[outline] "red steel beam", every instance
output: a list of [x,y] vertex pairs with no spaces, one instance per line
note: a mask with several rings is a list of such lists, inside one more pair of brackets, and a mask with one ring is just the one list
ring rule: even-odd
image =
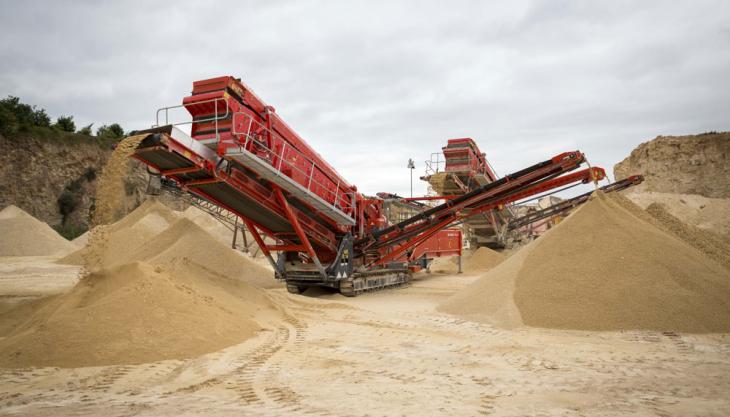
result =
[[427,220],[423,220],[417,223],[413,223],[402,228],[397,225],[392,226],[393,230],[381,236],[364,249],[373,249],[391,245],[396,242],[418,234],[429,229],[428,224],[443,218],[453,220],[457,218],[460,211],[466,208],[479,207],[481,202],[497,195],[517,189],[521,186],[535,182],[554,174],[570,171],[578,167],[585,159],[582,153],[575,151],[563,153],[551,158],[550,163],[542,166],[532,171],[515,178],[508,176],[502,178],[503,183],[485,192],[474,195],[455,203],[449,201],[430,210],[436,210]]
[[289,221],[293,227],[301,243],[304,247],[307,253],[313,261],[322,274],[324,274],[324,269],[320,263],[316,253],[313,248],[309,240],[301,226],[296,216],[282,192],[280,188],[276,185],[272,184],[273,190],[276,196],[284,210]]
[[434,225],[425,232],[419,235],[414,240],[408,240],[400,245],[399,247],[381,257],[375,261],[370,263],[368,266],[384,264],[398,258],[402,254],[409,249],[419,245],[420,244],[442,229],[448,226],[452,221],[451,217],[444,220]]
[[422,201],[443,200],[450,200],[458,196],[454,195],[446,195],[444,196],[428,196],[414,197],[410,197],[402,198],[402,200],[409,201]]

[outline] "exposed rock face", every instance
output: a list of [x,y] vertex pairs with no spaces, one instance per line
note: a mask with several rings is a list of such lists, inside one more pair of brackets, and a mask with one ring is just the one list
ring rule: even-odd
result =
[[712,198],[730,198],[730,132],[723,132],[686,136],[661,136],[640,145],[632,151],[629,157],[614,166],[614,175],[617,181],[633,174],[642,173],[645,178],[645,182],[633,190],[683,194],[696,194]]
[[[93,206],[97,180],[112,150],[90,140],[86,141],[72,141],[34,138],[30,137],[9,139],[0,135],[0,209],[12,204],[22,209],[33,216],[51,225],[62,224],[63,218],[59,204],[59,197],[72,186],[74,200],[73,209],[66,217],[66,222],[79,226],[88,226],[90,210]],[[149,177],[144,167],[139,163],[133,163],[130,175],[125,181],[125,189],[129,210],[138,206],[146,197],[146,190]]]

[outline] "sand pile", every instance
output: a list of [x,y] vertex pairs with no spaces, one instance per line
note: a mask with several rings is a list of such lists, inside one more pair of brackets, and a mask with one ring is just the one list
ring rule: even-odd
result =
[[121,259],[121,263],[138,260],[157,265],[164,265],[173,269],[184,268],[189,264],[193,264],[212,273],[240,280],[257,287],[270,288],[281,286],[274,278],[273,273],[250,259],[245,255],[221,243],[204,230],[187,218],[183,218],[172,224],[169,228]]
[[76,246],[61,236],[49,226],[15,206],[11,205],[0,211],[0,233],[2,237],[0,241],[0,256],[62,256],[76,250]]
[[645,209],[650,205],[654,203],[662,204],[671,215],[692,226],[718,234],[730,239],[730,198],[712,198],[691,194],[678,194],[651,192],[637,192],[632,188],[623,194],[636,204]]
[[[462,271],[469,274],[482,273],[486,272],[502,262],[506,258],[502,254],[486,247],[481,247],[470,254],[465,253],[462,257]],[[458,273],[458,260],[456,256],[444,258],[435,258],[432,262],[430,266],[431,271],[439,273]]]
[[476,273],[485,272],[493,268],[502,262],[506,258],[502,254],[486,247],[480,247],[469,256],[463,263],[463,269],[465,273]]
[[128,215],[117,222],[110,225],[104,226],[104,233],[98,233],[99,225],[90,232],[92,238],[96,238],[96,246],[88,245],[59,260],[59,263],[78,265],[84,265],[85,261],[92,255],[100,259],[95,262],[100,263],[102,267],[107,267],[120,264],[120,260],[129,260],[129,254],[156,235],[167,229],[170,225],[181,217],[179,213],[174,212],[159,202],[152,200],[147,200]]
[[209,214],[194,206],[189,206],[183,213],[184,217],[190,220],[214,237],[221,243],[230,247],[233,237],[233,231],[214,218]]
[[173,271],[140,263],[130,263],[87,276],[68,293],[27,304],[2,316],[0,324],[0,367],[49,366],[74,367],[116,364],[131,364],[191,357],[218,350],[240,342],[253,335],[279,314],[267,296],[260,290],[240,281],[225,278],[192,265]]
[[89,239],[90,232],[88,231],[79,236],[72,240],[73,243],[80,247],[84,246],[88,243]]
[[599,194],[561,223],[502,263],[465,289],[446,300],[439,308],[443,311],[507,327],[523,325],[553,328],[591,330],[615,330],[638,329],[691,332],[730,332],[730,277],[727,271],[692,247],[635,216],[615,199]]
[[104,238],[98,237],[95,247],[90,245],[63,258],[58,262],[83,266],[89,258],[95,258],[99,268],[108,269],[127,263],[140,261],[155,265],[161,265],[177,269],[183,264],[194,264],[213,273],[234,279],[239,279],[261,288],[271,288],[281,286],[273,277],[273,272],[241,253],[224,244],[194,222],[158,202],[148,200],[130,214],[114,224],[105,226]]
[[458,273],[458,259],[455,255],[450,257],[440,257],[434,258],[429,266],[430,271],[438,273],[442,273],[453,274]]
[[[233,239],[233,231],[214,218],[209,214],[194,206],[190,206],[184,211],[183,215],[203,229],[227,247],[231,247]],[[246,230],[244,232],[246,236],[246,243],[249,248],[248,257],[255,258],[257,262],[268,270],[272,271],[271,267],[256,243],[252,235]],[[244,240],[239,230],[236,246],[243,249],[244,244]],[[267,244],[272,244],[275,242],[268,237],[262,236],[264,240]]]
[[685,242],[699,250],[712,259],[713,259],[730,270],[730,240],[712,232],[688,225],[669,213],[666,207],[663,204],[653,203],[648,206],[646,210],[664,229]]

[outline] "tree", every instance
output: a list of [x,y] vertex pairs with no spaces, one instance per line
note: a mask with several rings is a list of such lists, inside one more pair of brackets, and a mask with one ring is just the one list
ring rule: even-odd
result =
[[75,132],[76,128],[75,123],[73,120],[73,116],[59,116],[54,126],[54,127],[66,132]]
[[97,129],[97,136],[101,138],[105,138],[120,139],[124,137],[124,130],[119,124],[115,123],[110,125],[103,125]]
[[19,124],[16,117],[12,111],[3,106],[0,106],[0,133],[5,136],[11,136],[17,133],[19,129]]
[[35,106],[33,106],[34,111],[33,112],[32,120],[34,125],[44,127],[50,127],[50,118],[44,109],[35,109]]
[[80,129],[77,133],[84,135],[91,136],[93,135],[92,129],[93,123],[90,124],[85,126]]
[[23,129],[33,126],[37,126],[46,127],[50,126],[50,119],[44,109],[40,109],[35,106],[31,106],[20,102],[19,98],[14,96],[8,96],[7,98],[0,100],[0,131],[5,135],[12,135]]

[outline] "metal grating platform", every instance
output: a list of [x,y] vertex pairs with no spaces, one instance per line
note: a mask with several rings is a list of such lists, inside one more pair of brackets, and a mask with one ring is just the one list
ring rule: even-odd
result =
[[255,172],[266,180],[276,184],[298,199],[311,206],[318,211],[328,216],[334,220],[339,224],[350,226],[355,226],[355,220],[334,206],[308,190],[304,187],[279,171],[261,159],[246,150],[240,149],[229,149],[226,153],[226,157],[230,158]]

